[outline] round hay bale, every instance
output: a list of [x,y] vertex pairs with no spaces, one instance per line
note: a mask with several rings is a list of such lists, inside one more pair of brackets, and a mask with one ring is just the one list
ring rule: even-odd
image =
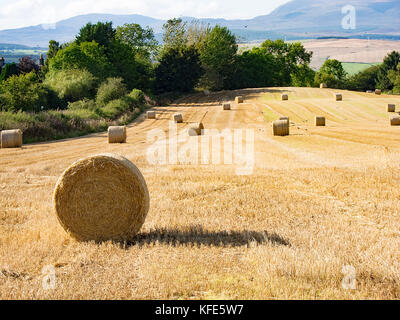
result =
[[280,120],[284,120],[287,121],[288,125],[290,125],[290,121],[289,117],[280,117],[279,121]]
[[367,93],[371,94],[375,92],[372,90],[367,90],[366,93]]
[[273,123],[273,135],[276,136],[285,136],[289,135],[289,128],[288,121],[286,120],[279,120],[274,122]]
[[389,104],[388,103],[387,112],[393,113],[391,112],[395,112],[395,107],[396,109],[395,104]]
[[320,86],[321,89],[328,88],[328,85],[325,83],[321,83]]
[[326,125],[326,121],[325,117],[317,116],[315,118],[315,126],[324,126]]
[[195,123],[191,125],[188,131],[189,136],[198,136],[202,135],[204,129],[204,125],[201,123]]
[[178,113],[176,115],[175,113],[173,117],[175,122],[178,123],[183,123],[183,118],[182,114]]
[[238,96],[235,98],[235,102],[238,104],[244,103],[244,98],[242,96]]
[[127,137],[126,127],[124,126],[110,126],[108,129],[108,141],[110,144],[119,143],[126,143]]
[[156,119],[156,112],[154,111],[147,111],[147,118],[150,119]]
[[288,94],[282,94],[281,97],[282,101],[287,101],[289,99]]
[[343,99],[343,98],[342,94],[338,93],[336,93],[335,96],[336,101],[342,101]]
[[148,189],[144,178],[138,168],[126,158],[113,154],[101,154],[79,160],[71,165],[61,176],[56,185],[53,198],[54,206],[58,219],[65,230],[78,240],[83,241],[125,241],[130,240],[138,233],[144,222],[148,212],[150,200]]
[[1,131],[1,148],[18,148],[22,146],[23,141],[22,136],[22,132],[19,128],[15,130],[5,130]]
[[378,89],[376,89],[375,92],[376,95],[381,95],[382,94],[382,90]]
[[400,117],[392,117],[390,120],[391,127],[392,126],[400,126]]
[[224,105],[223,103],[223,110],[226,111],[231,110],[231,105],[229,103],[225,103]]

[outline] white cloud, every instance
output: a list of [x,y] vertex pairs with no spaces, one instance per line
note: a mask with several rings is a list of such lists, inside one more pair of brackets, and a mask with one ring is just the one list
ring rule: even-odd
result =
[[193,16],[199,18],[225,18],[229,19],[250,18],[260,15],[268,14],[272,10],[280,5],[290,0],[200,0],[115,0],[113,1],[107,0],[16,0],[12,1],[8,0],[0,0],[0,29],[18,28],[25,26],[38,25],[44,23],[49,24],[74,16],[82,14],[95,13],[134,14],[139,14],[164,19],[181,16]]

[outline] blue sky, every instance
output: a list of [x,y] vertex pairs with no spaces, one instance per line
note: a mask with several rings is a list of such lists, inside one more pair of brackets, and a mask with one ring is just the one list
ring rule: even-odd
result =
[[0,29],[8,29],[54,22],[81,14],[96,13],[135,14],[140,14],[163,19],[182,16],[191,16],[199,18],[209,17],[212,18],[225,18],[229,19],[248,18],[267,14],[280,5],[290,0],[139,0],[60,0],[0,0]]

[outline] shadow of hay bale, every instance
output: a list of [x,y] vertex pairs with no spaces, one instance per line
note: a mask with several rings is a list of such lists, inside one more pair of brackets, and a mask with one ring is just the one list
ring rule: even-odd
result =
[[157,243],[174,246],[175,247],[184,245],[189,246],[200,246],[233,247],[240,247],[245,246],[249,247],[253,244],[260,245],[264,245],[266,244],[278,246],[291,246],[289,241],[274,233],[271,234],[266,231],[262,232],[254,231],[209,231],[205,230],[201,227],[196,226],[183,231],[171,229],[158,229],[148,232],[139,234],[126,245],[131,246],[140,246],[153,244]]

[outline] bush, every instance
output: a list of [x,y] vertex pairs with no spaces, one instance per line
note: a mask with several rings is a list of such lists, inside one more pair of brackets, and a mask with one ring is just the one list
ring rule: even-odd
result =
[[81,100],[85,98],[93,98],[95,94],[95,89],[97,80],[91,73],[86,70],[79,70],[66,70],[54,71],[47,74],[44,84],[56,92],[59,98],[64,101],[73,102]]
[[131,110],[131,106],[129,102],[129,99],[124,98],[113,100],[108,103],[105,107],[101,108],[101,112],[104,117],[111,119],[115,119],[121,115],[122,114],[127,112]]
[[12,64],[7,64],[4,66],[0,75],[0,83],[6,80],[13,75],[18,75],[19,73],[16,63],[10,63]]
[[132,99],[133,107],[143,107],[146,103],[145,95],[144,94],[141,90],[137,89],[133,89],[129,94],[128,97]]
[[82,110],[84,109],[97,112],[99,109],[99,108],[94,100],[86,99],[82,99],[84,100],[81,100],[71,103],[68,104],[68,109],[71,110]]
[[128,93],[126,86],[123,82],[123,78],[109,78],[102,84],[98,90],[96,98],[96,101],[99,106],[105,106],[110,102],[113,100],[119,99],[124,96]]

